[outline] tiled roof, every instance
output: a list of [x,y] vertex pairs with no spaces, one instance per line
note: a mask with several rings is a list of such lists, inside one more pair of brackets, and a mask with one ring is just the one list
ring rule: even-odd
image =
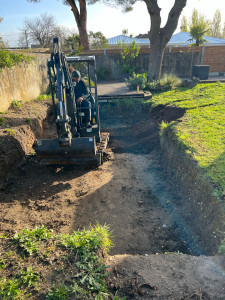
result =
[[[131,38],[127,36],[123,35],[118,35],[120,36],[113,37],[108,39],[108,43],[111,45],[116,45],[120,43],[130,44],[131,43],[135,40],[137,44],[142,45],[149,45],[149,39],[141,38]],[[168,45],[179,45],[188,46],[196,42],[194,41],[196,40],[191,41],[192,37],[191,37],[190,33],[185,32],[181,32],[173,35],[168,43]],[[225,44],[225,39],[216,38],[212,37],[205,36],[203,37],[206,42],[206,44],[214,44],[212,45],[221,44]]]

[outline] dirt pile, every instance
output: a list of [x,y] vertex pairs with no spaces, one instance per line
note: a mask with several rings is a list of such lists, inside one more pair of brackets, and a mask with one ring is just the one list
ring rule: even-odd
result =
[[1,158],[0,163],[0,178],[6,174],[10,169],[24,157],[32,153],[33,149],[32,147],[35,140],[43,134],[43,122],[47,117],[49,113],[50,106],[50,102],[43,103],[39,101],[33,101],[35,102],[22,104],[18,103],[13,106],[5,113],[1,113],[0,118],[0,154]]

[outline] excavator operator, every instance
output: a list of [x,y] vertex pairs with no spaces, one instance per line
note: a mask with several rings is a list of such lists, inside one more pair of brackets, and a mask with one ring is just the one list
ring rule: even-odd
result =
[[79,71],[76,70],[72,72],[72,77],[73,81],[77,84],[74,87],[75,97],[78,108],[79,107],[84,108],[80,110],[83,112],[84,112],[84,117],[83,121],[84,121],[86,128],[91,127],[91,103],[85,98],[89,95],[88,90],[86,84],[82,78],[81,79],[81,75]]

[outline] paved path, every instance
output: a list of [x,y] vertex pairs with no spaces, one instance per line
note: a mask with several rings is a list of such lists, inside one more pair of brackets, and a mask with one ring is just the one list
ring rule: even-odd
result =
[[98,95],[122,95],[131,94],[135,94],[137,93],[136,91],[132,91],[128,89],[128,88],[124,82],[104,82],[102,83],[98,83]]

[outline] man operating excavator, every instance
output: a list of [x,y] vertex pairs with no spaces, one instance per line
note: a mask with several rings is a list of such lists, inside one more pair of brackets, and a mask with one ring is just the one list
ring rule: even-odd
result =
[[72,72],[72,77],[73,81],[77,84],[74,87],[75,97],[77,105],[77,106],[82,108],[81,111],[82,112],[84,113],[84,117],[83,121],[84,121],[86,128],[91,127],[91,102],[86,99],[89,94],[88,91],[86,84],[82,78],[81,79],[81,75],[79,71],[76,70]]

